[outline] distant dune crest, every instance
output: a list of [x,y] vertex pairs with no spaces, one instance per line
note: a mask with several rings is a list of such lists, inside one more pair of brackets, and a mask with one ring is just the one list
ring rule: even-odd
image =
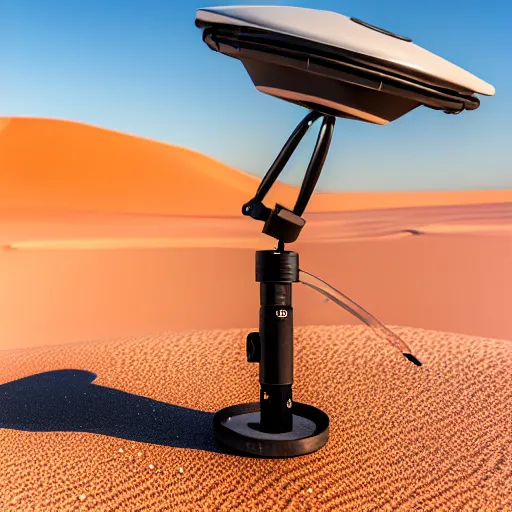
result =
[[[254,195],[260,179],[235,169],[202,154],[176,146],[75,122],[36,118],[0,118],[0,153],[2,157],[0,180],[0,210],[73,211],[191,216],[239,216],[242,205]],[[326,212],[400,207],[469,204],[512,201],[512,191],[490,191],[377,193],[315,193],[307,212]],[[277,200],[287,206],[293,206],[299,188],[278,182],[265,201],[271,207]]]
[[11,121],[11,118],[0,118],[0,132],[6,128],[8,128],[7,127]]

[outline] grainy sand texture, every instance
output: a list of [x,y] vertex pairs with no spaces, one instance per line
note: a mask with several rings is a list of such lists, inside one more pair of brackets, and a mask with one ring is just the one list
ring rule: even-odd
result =
[[437,511],[449,510],[512,511],[512,347],[511,342],[417,329],[390,326],[411,345],[424,365],[419,369],[363,326],[313,326],[297,328],[294,399],[320,407],[331,417],[330,438],[325,448],[313,454],[289,460],[259,460],[220,453],[212,438],[212,414],[221,407],[258,400],[258,365],[245,363],[245,337],[249,330],[201,331],[0,352],[0,441],[2,448],[0,510],[5,511],[233,510],[318,511],[338,510]]

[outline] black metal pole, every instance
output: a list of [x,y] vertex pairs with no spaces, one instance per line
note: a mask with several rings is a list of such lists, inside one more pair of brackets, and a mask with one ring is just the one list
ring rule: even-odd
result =
[[[299,256],[297,252],[285,251],[284,244],[296,241],[305,223],[302,215],[313,192],[326,158],[333,132],[335,117],[311,111],[299,124],[264,177],[254,198],[242,206],[242,214],[265,223],[262,232],[277,240],[277,249],[256,251],[256,281],[260,283],[259,331],[247,334],[247,362],[259,364],[260,399],[258,403],[241,404],[225,408],[214,415],[214,430],[217,438],[226,445],[238,451],[246,452],[260,456],[285,457],[295,456],[313,452],[324,446],[328,438],[329,417],[316,407],[292,401],[294,341],[292,291],[292,284],[299,281]],[[267,208],[262,202],[311,124],[323,116],[322,126],[293,211],[277,203],[274,209]],[[271,434],[283,434],[293,432],[293,439]],[[254,414],[259,414],[259,424],[253,421]],[[303,420],[310,420],[306,428]]]
[[259,374],[260,388],[260,428],[263,432],[276,433],[290,432],[293,427],[293,404],[292,395],[293,373],[293,324],[292,283],[298,281],[298,253],[287,251],[269,251],[256,251],[256,280],[260,282],[260,314],[259,318],[260,356],[260,370]]
[[[293,399],[292,395],[293,373],[293,325],[292,282],[298,282],[298,253],[284,250],[284,242],[296,238],[297,219],[304,221],[301,217],[311,197],[325,161],[332,137],[336,118],[323,114],[323,120],[314,150],[293,211],[281,215],[281,208],[278,204],[274,211],[265,207],[261,202],[312,123],[322,115],[316,112],[310,112],[298,125],[263,179],[254,198],[243,206],[243,214],[266,222],[263,232],[279,240],[276,250],[256,251],[256,279],[260,284],[259,332],[248,335],[248,362],[259,362],[260,402],[260,431],[268,433],[285,433],[293,430]],[[292,230],[295,236],[289,236]]]
[[311,197],[320,175],[328,153],[334,130],[336,118],[331,116],[324,116],[322,124],[318,134],[317,141],[300,190],[293,212],[298,216],[302,215]]

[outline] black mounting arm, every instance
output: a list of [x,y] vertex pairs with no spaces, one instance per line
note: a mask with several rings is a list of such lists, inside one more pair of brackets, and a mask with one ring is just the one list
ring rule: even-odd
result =
[[[237,450],[261,456],[286,457],[306,454],[321,448],[327,442],[329,419],[325,413],[315,407],[295,402],[292,395],[293,375],[293,322],[292,285],[299,281],[299,256],[296,252],[284,250],[284,244],[294,242],[298,237],[305,223],[302,215],[315,188],[329,149],[336,117],[312,110],[297,126],[262,180],[254,198],[242,207],[242,214],[264,222],[263,233],[278,240],[277,249],[256,251],[256,281],[260,283],[259,331],[248,334],[246,348],[248,361],[259,364],[260,403],[235,405],[218,411],[214,418],[214,427],[217,437],[225,444]],[[267,208],[262,202],[311,125],[322,116],[323,120],[314,149],[293,210],[276,204],[274,209]]]
[[[328,152],[334,129],[336,117],[327,115],[311,110],[297,126],[264,177],[254,197],[242,207],[242,214],[265,223],[262,232],[278,240],[280,246],[296,241],[306,221],[301,217],[310,199],[318,180]],[[273,210],[265,206],[262,201],[284,168],[291,156],[310,127],[321,116],[323,120],[315,147],[302,183],[296,203],[292,211],[277,203]]]

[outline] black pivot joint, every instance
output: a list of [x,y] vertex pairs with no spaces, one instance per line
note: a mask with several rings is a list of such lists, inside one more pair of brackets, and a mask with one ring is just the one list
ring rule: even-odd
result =
[[305,224],[305,220],[282,205],[276,204],[276,207],[272,210],[266,207],[261,203],[252,200],[242,207],[244,214],[250,216],[254,219],[265,222],[262,232],[284,243],[291,243],[296,241],[301,231]]
[[254,219],[265,222],[270,216],[272,210],[264,206],[261,201],[257,201],[256,199],[252,199],[242,207],[242,214],[245,216],[249,216]]

